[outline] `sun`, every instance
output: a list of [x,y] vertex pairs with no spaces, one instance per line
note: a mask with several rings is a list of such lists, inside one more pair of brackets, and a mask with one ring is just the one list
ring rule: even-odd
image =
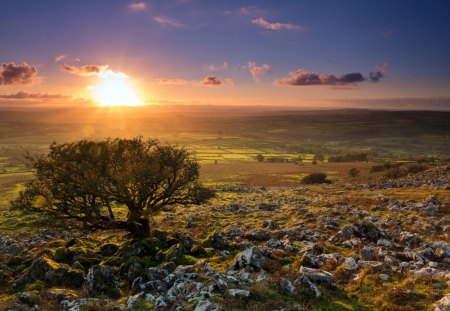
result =
[[99,74],[100,82],[96,85],[91,87],[94,99],[100,106],[137,106],[141,105],[141,102],[134,87],[126,74],[120,73],[116,73],[109,70]]

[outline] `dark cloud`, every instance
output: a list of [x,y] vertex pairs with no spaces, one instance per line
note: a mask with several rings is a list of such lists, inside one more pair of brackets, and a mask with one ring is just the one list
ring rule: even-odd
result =
[[32,83],[37,74],[37,71],[36,67],[32,67],[25,63],[21,64],[22,65],[17,65],[13,62],[6,64],[2,64],[0,68],[0,85],[26,84]]
[[283,85],[301,86],[324,85],[330,85],[334,86],[354,84],[362,82],[366,80],[362,74],[358,72],[345,74],[340,77],[338,77],[332,74],[323,74],[311,72],[306,71],[302,69],[298,69],[297,71],[291,72],[289,76],[276,81],[276,84]]
[[202,80],[201,83],[202,85],[207,86],[218,86],[230,84],[233,84],[233,80],[231,79],[224,79],[222,80],[217,77],[213,76],[208,76]]
[[95,76],[107,70],[108,69],[108,65],[94,65],[74,66],[64,64],[62,68],[67,72],[72,74],[84,76]]
[[0,98],[3,99],[58,99],[69,98],[69,96],[58,94],[53,94],[33,93],[21,92],[23,91],[15,93],[7,94],[0,94]]

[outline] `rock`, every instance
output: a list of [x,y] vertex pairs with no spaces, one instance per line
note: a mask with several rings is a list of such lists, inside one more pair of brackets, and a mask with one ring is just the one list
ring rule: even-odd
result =
[[245,235],[246,238],[250,240],[257,241],[268,241],[271,237],[271,235],[269,231],[265,230],[252,230],[251,232]]
[[356,261],[353,257],[349,257],[345,259],[344,264],[343,264],[345,269],[350,271],[354,271],[358,269],[359,267],[358,263]]
[[309,253],[305,253],[301,259],[301,265],[306,267],[313,268],[319,268],[324,265],[324,261],[320,258]]
[[332,238],[331,236],[330,241],[334,242],[339,241],[347,240],[353,237],[354,235],[352,226],[343,226]]
[[441,298],[435,305],[435,311],[446,311],[450,310],[450,294],[448,294]]
[[177,262],[184,254],[185,252],[183,246],[179,243],[177,243],[169,248],[166,253],[166,259],[169,261]]
[[304,275],[300,275],[295,282],[295,284],[299,284],[305,287],[311,292],[315,295],[316,298],[320,298],[321,297],[321,293],[320,291],[315,284],[313,284],[309,278]]
[[258,205],[258,209],[260,210],[269,211],[277,211],[275,210],[279,209],[280,205],[276,203],[261,203]]
[[230,296],[238,298],[246,298],[250,297],[250,292],[248,290],[236,289],[230,289],[227,291]]
[[247,268],[251,271],[257,272],[263,269],[265,261],[264,255],[261,249],[255,246],[253,246],[240,253],[237,257],[235,262],[229,269],[236,271],[242,269],[247,269]]
[[279,227],[279,226],[275,221],[269,220],[264,220],[262,227],[265,228],[272,230],[278,229]]
[[167,270],[161,268],[151,267],[147,269],[147,276],[149,281],[160,281],[167,277],[169,273]]
[[355,226],[354,230],[355,234],[374,242],[377,242],[378,239],[382,237],[382,233],[380,231],[372,222],[368,221],[365,221],[360,224]]
[[387,281],[389,279],[389,275],[385,274],[380,274],[379,276],[380,280],[385,281]]
[[285,278],[282,278],[280,281],[280,287],[282,291],[290,295],[292,295],[294,294],[296,290],[295,286],[291,283],[291,281]]
[[208,300],[200,300],[197,304],[194,310],[195,311],[218,311],[223,310]]
[[102,245],[100,249],[100,253],[102,256],[106,256],[108,257],[114,255],[119,249],[120,248],[116,245],[111,243],[107,243],[107,244]]
[[85,280],[83,271],[73,269],[66,265],[55,262],[44,255],[34,261],[31,265],[26,275],[22,276],[16,281],[16,285],[20,286],[36,280],[44,281],[54,286],[65,286],[71,288],[79,288],[83,284]]
[[361,251],[360,253],[363,260],[367,260],[370,261],[375,260],[375,258],[378,252],[378,249],[375,247],[373,247],[365,245]]
[[91,293],[96,294],[104,294],[109,295],[113,297],[117,296],[120,290],[120,286],[117,268],[109,266],[103,265],[96,265],[89,269],[85,286],[87,290]]
[[139,301],[140,295],[135,295],[133,296],[129,296],[127,300],[127,308],[130,310],[135,310],[140,308],[141,304],[140,299]]
[[89,310],[94,309],[100,309],[111,301],[106,299],[88,298],[81,298],[83,299],[71,300],[66,300],[62,301],[60,305],[61,307],[61,311],[78,311],[85,310],[85,306],[89,305]]
[[228,241],[224,233],[217,231],[215,231],[208,239],[207,241],[209,246],[210,246],[215,249],[224,250],[228,248],[229,248]]
[[322,270],[305,267],[302,266],[299,271],[300,274],[304,275],[310,280],[315,283],[322,283],[333,287],[336,286],[336,280],[334,276],[329,272]]

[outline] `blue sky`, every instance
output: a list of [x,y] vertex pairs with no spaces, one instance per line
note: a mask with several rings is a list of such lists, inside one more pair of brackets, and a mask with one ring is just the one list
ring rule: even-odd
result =
[[[190,0],[157,1],[95,0],[89,1],[69,0],[11,1],[1,0],[0,5],[4,13],[0,22],[0,63],[13,64],[16,71],[24,63],[38,71],[29,79],[0,83],[0,94],[60,94],[90,99],[90,86],[97,84],[98,76],[82,74],[85,65],[107,66],[112,72],[125,72],[145,103],[189,103],[306,105],[314,101],[368,99],[450,97],[450,1],[212,1]],[[361,77],[348,80],[344,76],[350,73],[359,73]],[[370,79],[370,72],[379,74],[380,79],[374,82]],[[64,64],[81,69],[77,71],[64,70]]]

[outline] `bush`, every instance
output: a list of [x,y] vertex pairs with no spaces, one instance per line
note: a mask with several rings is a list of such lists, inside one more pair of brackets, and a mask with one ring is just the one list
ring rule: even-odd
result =
[[324,173],[312,173],[302,178],[301,183],[304,184],[316,184],[331,183],[331,181],[329,180],[327,180],[327,175]]
[[384,173],[384,177],[388,178],[389,179],[396,179],[402,177],[403,177],[406,175],[406,171],[403,170],[399,168],[393,168],[388,170]]
[[265,158],[262,154],[258,154],[256,157],[256,159],[258,162],[262,162],[266,159]]
[[406,168],[408,173],[412,174],[416,174],[426,170],[428,168],[424,165],[418,164],[408,164]]
[[381,165],[374,165],[376,166],[372,166],[370,172],[377,173],[375,172],[380,172],[384,171],[384,167]]

